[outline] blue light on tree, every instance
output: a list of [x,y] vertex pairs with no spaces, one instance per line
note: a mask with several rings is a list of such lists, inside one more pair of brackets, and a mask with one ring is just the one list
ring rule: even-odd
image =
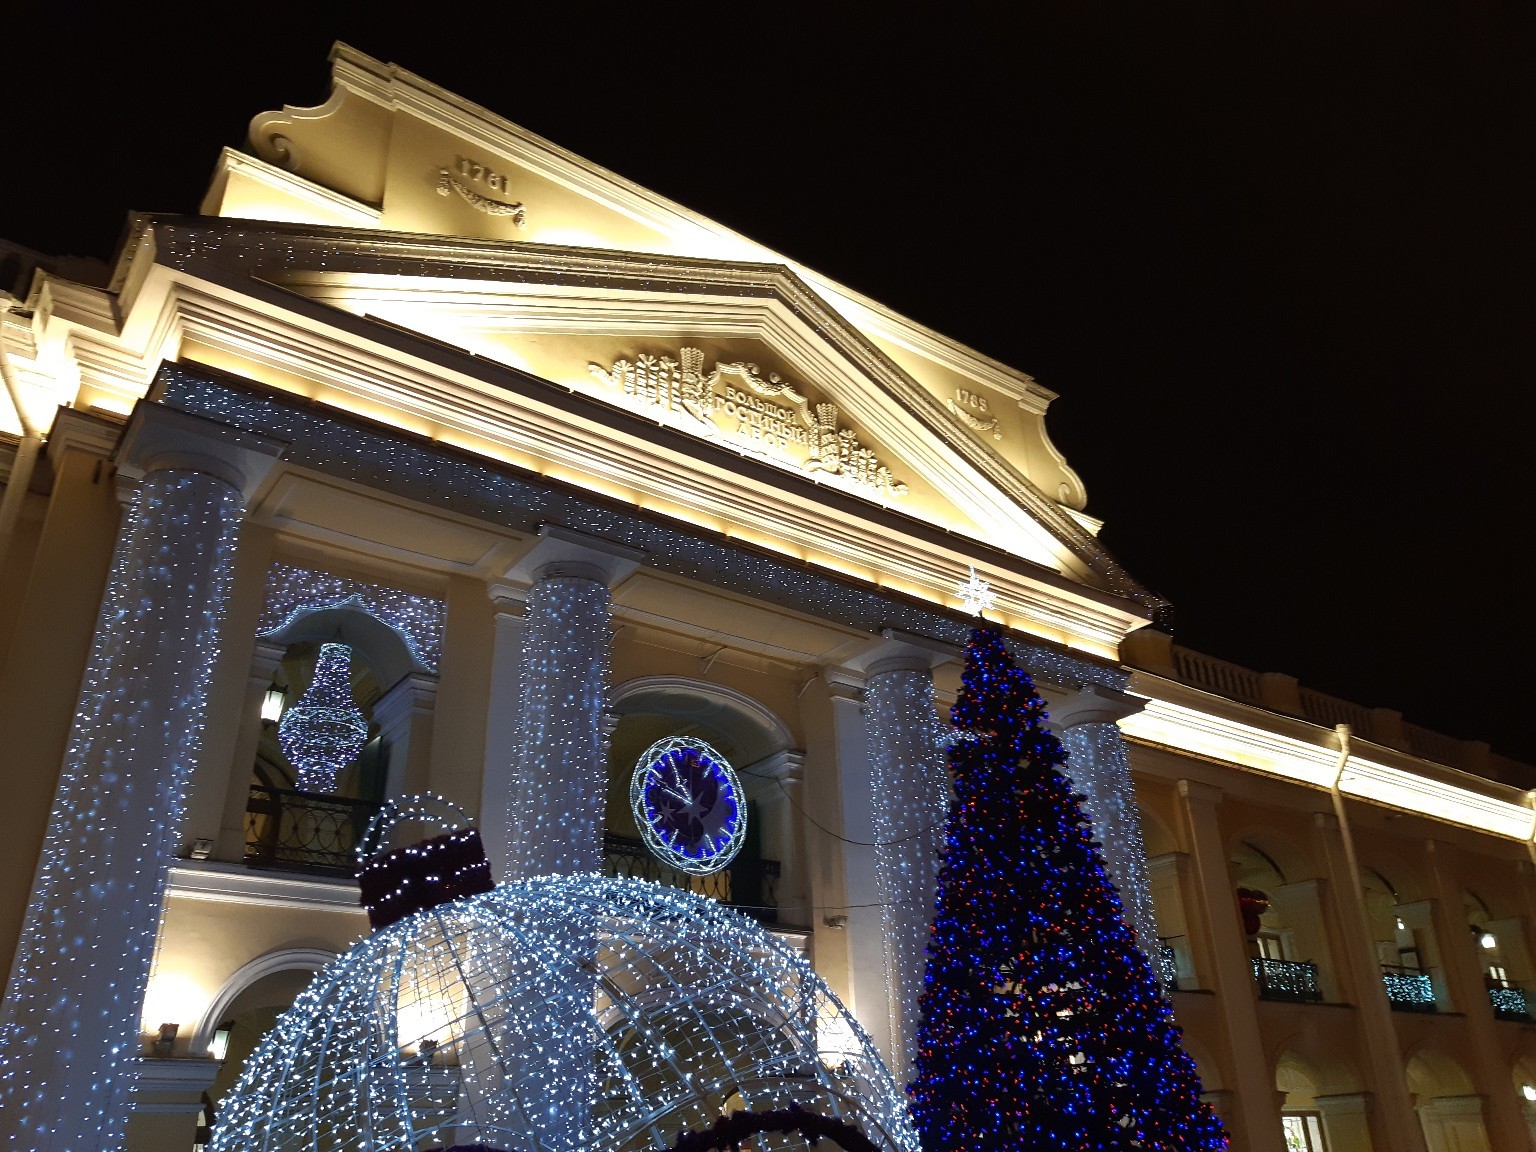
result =
[[1060,769],[1067,755],[1047,726],[1044,705],[1026,674],[1015,667],[998,633],[978,628],[968,644],[962,691],[952,711],[953,723],[972,737],[951,745],[950,765],[955,785],[921,1007],[916,1080],[909,1088],[912,1112],[925,1152],[1027,1152],[1048,1148],[1055,1152],[1219,1152],[1228,1146],[1221,1124],[1200,1097],[1200,1083],[1145,952],[1138,948],[1079,801]]
[[279,724],[278,735],[281,751],[297,769],[297,789],[313,792],[334,792],[339,771],[355,760],[367,740],[368,723],[353,699],[350,680],[350,646],[339,643],[326,643],[321,647],[312,682],[297,702],[286,710]]

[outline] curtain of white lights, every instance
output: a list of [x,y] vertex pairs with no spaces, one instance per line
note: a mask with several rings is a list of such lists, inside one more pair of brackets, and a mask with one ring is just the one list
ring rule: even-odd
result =
[[170,469],[146,475],[125,515],[98,623],[0,1026],[0,1146],[20,1152],[67,1152],[121,1146],[126,1123],[131,1062],[139,1057],[141,1007],[162,906],[166,871],[182,821],[184,793],[202,741],[209,678],[216,658],[243,505],[241,494],[223,480],[201,473]]
[[890,1068],[899,1081],[909,1076],[925,962],[925,950],[933,919],[936,878],[942,851],[950,792],[945,751],[939,740],[931,672],[906,668],[875,672],[866,685],[866,714],[872,773],[872,818],[876,842],[876,873],[881,906],[891,1030]]
[[557,570],[534,583],[526,599],[521,686],[522,739],[510,800],[508,878],[600,871],[602,863],[601,836],[606,777],[605,746],[602,722],[608,684],[611,637],[609,589],[604,581]]
[[1085,808],[1101,846],[1106,872],[1118,890],[1128,924],[1136,931],[1138,944],[1158,968],[1158,939],[1149,883],[1145,849],[1125,742],[1116,724],[1091,721],[1068,728],[1058,736],[1070,756],[1063,768],[1076,790],[1085,797]]

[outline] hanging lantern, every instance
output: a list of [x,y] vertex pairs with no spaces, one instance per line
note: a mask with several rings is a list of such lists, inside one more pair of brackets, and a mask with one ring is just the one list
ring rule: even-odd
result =
[[334,792],[338,773],[355,759],[367,740],[367,721],[353,700],[350,682],[350,647],[340,643],[326,643],[321,647],[312,682],[300,699],[286,710],[278,727],[279,744],[284,754],[298,771],[296,787],[305,792]]

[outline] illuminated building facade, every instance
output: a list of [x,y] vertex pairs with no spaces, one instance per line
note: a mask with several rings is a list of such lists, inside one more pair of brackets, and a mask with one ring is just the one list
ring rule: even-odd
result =
[[[1533,1146],[1536,1040],[1526,1002],[1536,910],[1530,769],[1371,711],[1174,646],[1149,625],[1161,605],[1097,545],[1083,485],[1045,435],[1046,388],[400,69],[338,46],[327,104],[257,116],[247,152],[224,151],[198,217],[136,217],[115,266],[100,276],[9,252],[20,276],[0,318],[9,473],[0,515],[0,716],[10,784],[0,935],[9,957],[1,1133],[12,1148],[112,1147],[123,1089],[134,1086],[128,1148],[189,1148],[250,1047],[316,970],[368,930],[348,871],[360,833],[385,799],[432,791],[475,815],[501,878],[594,870],[659,880],[737,905],[805,951],[899,1075],[907,1062],[944,779],[935,731],[975,609],[1003,628],[1047,697],[1143,943],[1161,964],[1190,1050],[1239,1150],[1510,1149]],[[699,740],[731,767],[744,811],[726,867],[707,872],[648,848],[635,773],[659,741]]]

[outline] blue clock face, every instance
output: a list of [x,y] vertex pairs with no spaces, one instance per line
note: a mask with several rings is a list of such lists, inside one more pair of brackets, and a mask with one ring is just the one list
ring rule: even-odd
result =
[[655,743],[639,758],[631,784],[631,803],[636,822],[650,851],[675,869],[694,874],[707,874],[725,867],[741,848],[745,836],[746,814],[738,778],[727,760],[704,741],[674,736]]

